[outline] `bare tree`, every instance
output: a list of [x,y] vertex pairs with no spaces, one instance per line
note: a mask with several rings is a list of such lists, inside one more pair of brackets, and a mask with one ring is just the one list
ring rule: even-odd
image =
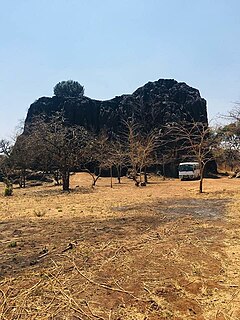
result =
[[83,127],[75,126],[69,126],[62,112],[58,112],[49,118],[44,117],[44,116],[36,118],[34,122],[29,129],[28,134],[31,139],[34,143],[33,147],[35,152],[35,162],[37,161],[40,167],[47,164],[49,169],[58,169],[61,173],[63,184],[63,190],[68,191],[70,187],[70,171],[75,169],[76,167],[80,167],[81,161],[83,161],[84,151],[87,145],[89,136],[87,131]]
[[121,182],[122,169],[127,167],[127,158],[126,145],[123,140],[122,142],[120,139],[116,139],[118,140],[113,141],[111,146],[110,157],[112,165],[116,168],[117,174],[118,183],[122,183]]
[[1,140],[0,141],[0,173],[2,177],[3,181],[5,185],[5,195],[12,195],[13,188],[12,187],[12,182],[10,176],[13,170],[13,166],[12,162],[10,158],[11,152],[13,147],[10,141],[3,139]]
[[229,112],[225,117],[226,118],[230,120],[232,121],[230,122],[238,122],[239,124],[240,120],[240,102],[236,102],[235,105],[235,107],[230,111]]
[[10,141],[5,139],[1,139],[0,142],[0,154],[4,154],[4,155],[9,157],[12,149],[12,145]]
[[240,123],[236,121],[227,125],[218,128],[216,132],[217,132],[219,139],[219,145],[217,155],[217,160],[225,164],[225,168],[229,167],[231,171],[233,171],[235,167],[239,167],[240,153]]
[[143,185],[146,183],[146,174],[145,177],[145,182],[142,181],[142,176],[143,170],[155,162],[155,155],[154,151],[159,147],[159,134],[154,130],[147,134],[142,132],[139,126],[131,121],[125,122],[127,130],[125,134],[126,139],[127,143],[127,155],[128,159],[132,172],[132,177],[135,182],[136,186]]
[[188,123],[184,122],[185,123],[174,123],[169,125],[168,128],[169,134],[174,141],[178,146],[178,151],[183,159],[190,159],[194,160],[198,162],[200,166],[200,171],[199,192],[202,193],[203,192],[203,188],[204,170],[207,163],[215,159],[214,156],[214,150],[218,144],[218,137],[213,133],[211,128],[205,123],[199,122],[193,122]]
[[[101,175],[103,170],[110,168],[110,174],[111,176],[113,163],[112,158],[112,148],[113,144],[108,135],[104,130],[97,135],[91,135],[91,142],[87,144],[86,151],[86,160],[82,167],[82,171],[89,173],[92,178],[92,187],[96,186],[96,184]],[[90,167],[94,168],[94,170],[91,170]]]
[[27,169],[29,169],[32,167],[34,156],[33,152],[34,153],[35,151],[33,146],[34,146],[35,141],[32,141],[32,137],[31,136],[27,136],[20,134],[16,139],[16,141],[11,153],[10,156],[11,161],[14,167],[14,171],[16,171],[19,175],[19,184],[20,188],[25,188],[26,186],[26,179]]
[[224,119],[229,121],[227,125],[219,126],[216,130],[219,137],[219,146],[217,155],[217,159],[221,164],[225,164],[225,168],[229,167],[232,172],[236,167],[239,167],[240,153],[240,103],[238,102],[232,110],[228,112],[228,114],[223,116]]

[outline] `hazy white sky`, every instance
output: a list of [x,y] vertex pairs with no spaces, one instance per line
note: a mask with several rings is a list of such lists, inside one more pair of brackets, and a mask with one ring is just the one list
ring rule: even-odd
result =
[[240,100],[240,0],[75,0],[0,0],[1,9],[0,16],[0,138],[8,138],[13,132],[20,119],[24,119],[29,105],[41,96],[51,96],[54,85],[60,81],[71,79],[79,81],[85,88],[85,94],[91,98],[106,99],[125,93],[132,93],[137,87],[160,78],[172,78],[197,88],[208,103],[209,119],[220,113],[225,113],[233,107],[233,102]]

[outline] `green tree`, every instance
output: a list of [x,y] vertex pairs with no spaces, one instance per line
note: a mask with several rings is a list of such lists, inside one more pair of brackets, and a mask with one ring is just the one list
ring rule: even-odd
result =
[[82,97],[84,94],[84,88],[79,82],[71,80],[66,80],[68,81],[62,81],[56,84],[54,88],[54,94],[59,97],[71,98],[74,97]]

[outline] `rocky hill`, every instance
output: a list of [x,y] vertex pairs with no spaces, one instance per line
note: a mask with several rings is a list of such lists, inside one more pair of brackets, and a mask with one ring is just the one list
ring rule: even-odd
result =
[[109,100],[102,101],[89,98],[84,96],[76,98],[66,98],[54,96],[52,97],[42,97],[35,101],[29,108],[25,123],[25,127],[32,122],[35,117],[43,113],[50,116],[57,111],[64,110],[64,112],[69,124],[78,125],[97,131],[103,128],[115,132],[120,132],[122,120],[131,117],[135,118],[147,131],[153,128],[159,128],[163,124],[170,122],[189,121],[196,121],[207,122],[206,100],[201,97],[198,90],[189,86],[185,83],[170,79],[159,79],[158,81],[150,82],[139,88],[132,94],[124,94]]

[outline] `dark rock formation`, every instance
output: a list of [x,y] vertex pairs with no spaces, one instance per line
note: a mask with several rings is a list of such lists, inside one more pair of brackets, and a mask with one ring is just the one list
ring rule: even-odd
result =
[[31,124],[34,118],[40,114],[44,113],[50,117],[56,111],[64,110],[65,115],[70,125],[80,125],[96,131],[105,128],[110,131],[117,132],[121,131],[121,126],[122,120],[132,117],[142,124],[147,131],[153,128],[159,128],[163,124],[170,122],[189,121],[196,121],[207,122],[206,101],[200,95],[199,91],[191,87],[184,83],[180,83],[175,80],[169,79],[160,79],[154,82],[149,82],[142,87],[138,88],[133,94],[118,96],[110,100],[102,101],[94,100],[84,96],[79,98],[45,97],[40,98],[30,106],[25,123],[25,125]]

